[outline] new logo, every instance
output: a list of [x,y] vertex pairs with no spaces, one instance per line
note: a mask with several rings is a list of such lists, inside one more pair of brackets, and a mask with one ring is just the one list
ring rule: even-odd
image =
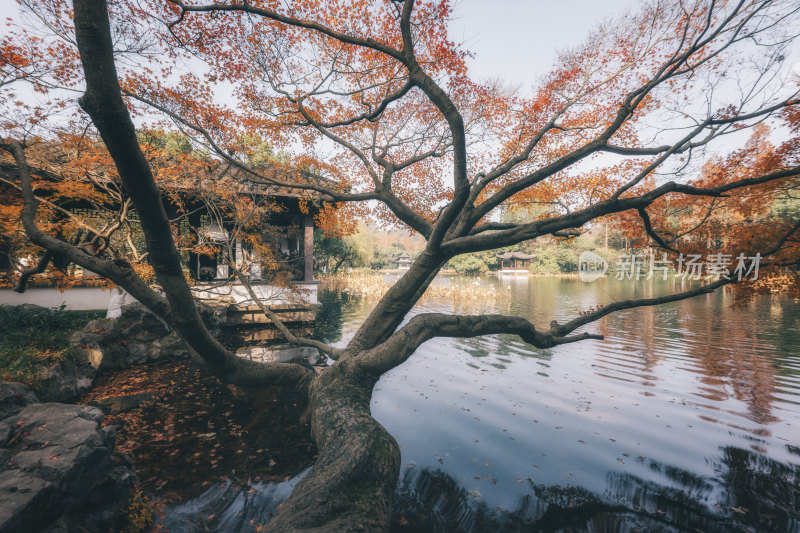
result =
[[606,260],[595,252],[589,251],[583,251],[579,257],[579,266],[578,271],[581,281],[589,283],[603,277],[608,269],[608,264]]

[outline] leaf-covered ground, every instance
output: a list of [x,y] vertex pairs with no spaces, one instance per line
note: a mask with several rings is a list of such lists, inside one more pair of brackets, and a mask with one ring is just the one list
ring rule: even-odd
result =
[[132,455],[142,491],[166,504],[185,500],[203,492],[213,483],[224,483],[230,480],[243,484],[254,481],[281,481],[296,474],[312,463],[316,453],[300,396],[292,388],[268,387],[258,391],[246,391],[229,387],[185,361],[135,367],[102,375],[81,402],[86,404],[105,398],[153,391],[154,397],[132,411],[107,415],[103,424],[112,424],[118,428],[117,450]]

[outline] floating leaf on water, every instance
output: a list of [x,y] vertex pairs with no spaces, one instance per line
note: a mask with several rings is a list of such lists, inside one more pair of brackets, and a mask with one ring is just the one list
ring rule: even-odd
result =
[[468,494],[474,498],[481,498],[481,494],[478,490],[474,489],[467,491],[467,495]]

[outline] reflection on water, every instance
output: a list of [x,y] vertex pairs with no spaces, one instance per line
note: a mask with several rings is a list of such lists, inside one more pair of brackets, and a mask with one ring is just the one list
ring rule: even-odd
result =
[[[586,328],[607,338],[538,350],[507,334],[471,339],[434,339],[424,344],[407,362],[385,375],[376,386],[372,412],[401,444],[403,468],[391,524],[394,531],[708,531],[800,531],[800,304],[781,298],[761,298],[743,309],[731,309],[728,295],[718,293],[668,305],[624,311]],[[483,278],[478,283],[495,286],[494,299],[477,304],[426,298],[413,312],[495,312],[525,316],[541,326],[573,317],[578,311],[616,300],[650,297],[681,289],[680,283],[601,280],[587,285],[571,278]],[[344,346],[375,302],[322,292],[318,336],[338,346]],[[263,500],[250,500],[247,513],[238,502],[237,513],[265,518],[289,493],[278,491]],[[477,279],[453,277],[447,283],[474,284]],[[222,523],[214,522],[219,530],[234,530]]]
[[[424,344],[408,362],[384,376],[376,388],[372,411],[402,445],[404,471],[392,521],[396,531],[695,531],[800,531],[800,483],[798,476],[800,433],[800,304],[781,298],[761,298],[744,309],[731,309],[728,295],[718,293],[668,305],[624,311],[586,328],[607,338],[543,350],[535,349],[513,336],[501,335],[471,339],[435,339]],[[601,280],[588,285],[572,278],[484,278],[480,283],[497,285],[496,300],[469,307],[460,302],[424,300],[414,312],[494,312],[522,315],[545,327],[552,319],[567,320],[581,310],[616,300],[651,297],[681,289],[680,283]],[[342,345],[372,304],[355,299],[341,303],[343,332],[327,338]],[[452,283],[474,283],[474,279],[453,278]]]
[[[601,493],[594,493],[576,485],[537,485],[532,479],[518,480],[522,493],[513,508],[490,507],[479,492],[466,490],[458,485],[450,475],[440,469],[408,470],[401,480],[398,490],[392,527],[393,531],[668,531],[746,531],[755,523],[760,531],[795,531],[800,524],[795,513],[800,490],[797,483],[800,469],[778,463],[755,453],[735,448],[722,449],[722,462],[714,466],[720,470],[714,479],[706,479],[676,467],[649,462],[649,468],[662,474],[672,482],[672,486],[657,483],[622,472],[608,472],[606,489]],[[716,491],[719,486],[731,489],[730,493]],[[716,512],[708,513],[709,504]]]
[[173,533],[192,533],[198,531],[224,531],[228,533],[248,533],[261,530],[266,523],[277,513],[278,506],[287,499],[298,482],[303,478],[310,468],[308,468],[296,476],[281,483],[267,483],[255,481],[243,482],[227,479],[213,485],[200,495],[187,502],[172,507],[163,519],[159,520],[159,528]]

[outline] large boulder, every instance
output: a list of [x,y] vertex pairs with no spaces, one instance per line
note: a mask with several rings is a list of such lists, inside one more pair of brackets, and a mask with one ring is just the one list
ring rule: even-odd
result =
[[101,428],[102,412],[95,407],[53,403],[29,405],[16,414],[0,422],[0,531],[19,532],[50,531],[106,531],[116,512],[128,505],[136,478],[129,458],[114,453],[116,434],[112,427]]
[[11,382],[0,382],[0,420],[4,419],[21,411],[26,406],[32,404],[39,403],[39,400],[32,390],[21,383]]
[[91,388],[96,370],[93,366],[87,363],[75,363],[71,360],[65,359],[53,364],[47,364],[37,365],[37,389],[40,393],[42,400],[49,402],[75,402],[87,391]]

